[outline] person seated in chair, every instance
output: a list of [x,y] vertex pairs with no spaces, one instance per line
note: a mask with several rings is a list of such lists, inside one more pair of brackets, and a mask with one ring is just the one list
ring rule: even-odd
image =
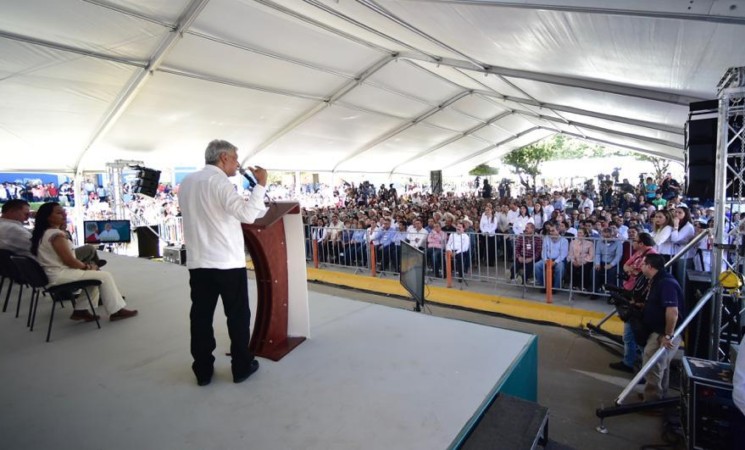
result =
[[2,205],[2,216],[0,219],[0,249],[10,251],[19,256],[32,256],[30,249],[31,245],[31,232],[22,225],[29,219],[30,213],[29,203],[25,200],[17,199],[11,199]]
[[[139,311],[126,309],[126,305],[110,273],[98,271],[98,266],[92,263],[84,263],[75,257],[72,244],[60,227],[66,223],[66,212],[58,203],[44,203],[36,213],[35,227],[32,233],[31,244],[31,252],[36,256],[39,263],[44,269],[51,285],[61,284],[83,280],[98,280],[102,283],[100,288],[96,287],[86,288],[94,305],[98,302],[100,296],[111,322],[136,316]],[[75,306],[71,319],[76,320],[93,321],[95,317],[80,303]]]

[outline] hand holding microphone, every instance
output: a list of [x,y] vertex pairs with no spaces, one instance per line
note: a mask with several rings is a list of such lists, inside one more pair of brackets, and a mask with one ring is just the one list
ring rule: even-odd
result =
[[255,184],[266,186],[267,176],[267,171],[259,166],[251,167],[253,166],[247,166],[251,173],[250,176],[244,168],[239,166],[238,170],[249,182],[252,189]]

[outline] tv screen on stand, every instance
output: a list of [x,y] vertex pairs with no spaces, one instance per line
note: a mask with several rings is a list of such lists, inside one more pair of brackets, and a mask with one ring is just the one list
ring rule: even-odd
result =
[[416,302],[414,311],[420,311],[424,304],[425,267],[425,255],[423,251],[405,242],[401,242],[401,259],[400,282],[403,287],[407,290]]
[[84,221],[83,229],[84,231],[84,242],[88,244],[100,244],[123,243],[127,243],[131,242],[131,225],[129,220],[102,220],[98,221]]

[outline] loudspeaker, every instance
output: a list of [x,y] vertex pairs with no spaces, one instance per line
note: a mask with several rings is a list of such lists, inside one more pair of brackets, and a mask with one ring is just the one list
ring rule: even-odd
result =
[[158,185],[161,173],[160,171],[144,167],[136,166],[137,173],[133,188],[134,193],[136,193],[148,196],[153,197],[157,194]]
[[[716,155],[719,123],[718,122],[718,101],[705,101],[690,104],[689,117],[687,124],[687,136],[686,147],[688,180],[686,195],[693,198],[697,198],[702,202],[713,201],[715,193],[717,164]],[[730,197],[739,197],[741,185],[738,178],[733,176],[733,172],[741,173],[740,161],[730,157],[728,164],[731,169],[721,168],[727,178],[728,185],[726,195]],[[735,138],[734,133],[742,128],[742,116],[731,119],[728,129],[728,139],[731,143],[727,150],[728,154],[735,153],[742,153],[745,149],[742,148],[743,138]]]
[[436,171],[431,171],[430,174],[431,188],[433,194],[438,195],[442,193],[442,173],[441,169]]

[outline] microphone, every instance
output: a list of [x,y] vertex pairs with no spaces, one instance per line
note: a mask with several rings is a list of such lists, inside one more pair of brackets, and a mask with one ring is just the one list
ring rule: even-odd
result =
[[245,177],[249,184],[249,190],[253,190],[254,187],[258,184],[257,181],[253,175],[250,171],[246,171],[244,168],[239,166],[238,171]]

